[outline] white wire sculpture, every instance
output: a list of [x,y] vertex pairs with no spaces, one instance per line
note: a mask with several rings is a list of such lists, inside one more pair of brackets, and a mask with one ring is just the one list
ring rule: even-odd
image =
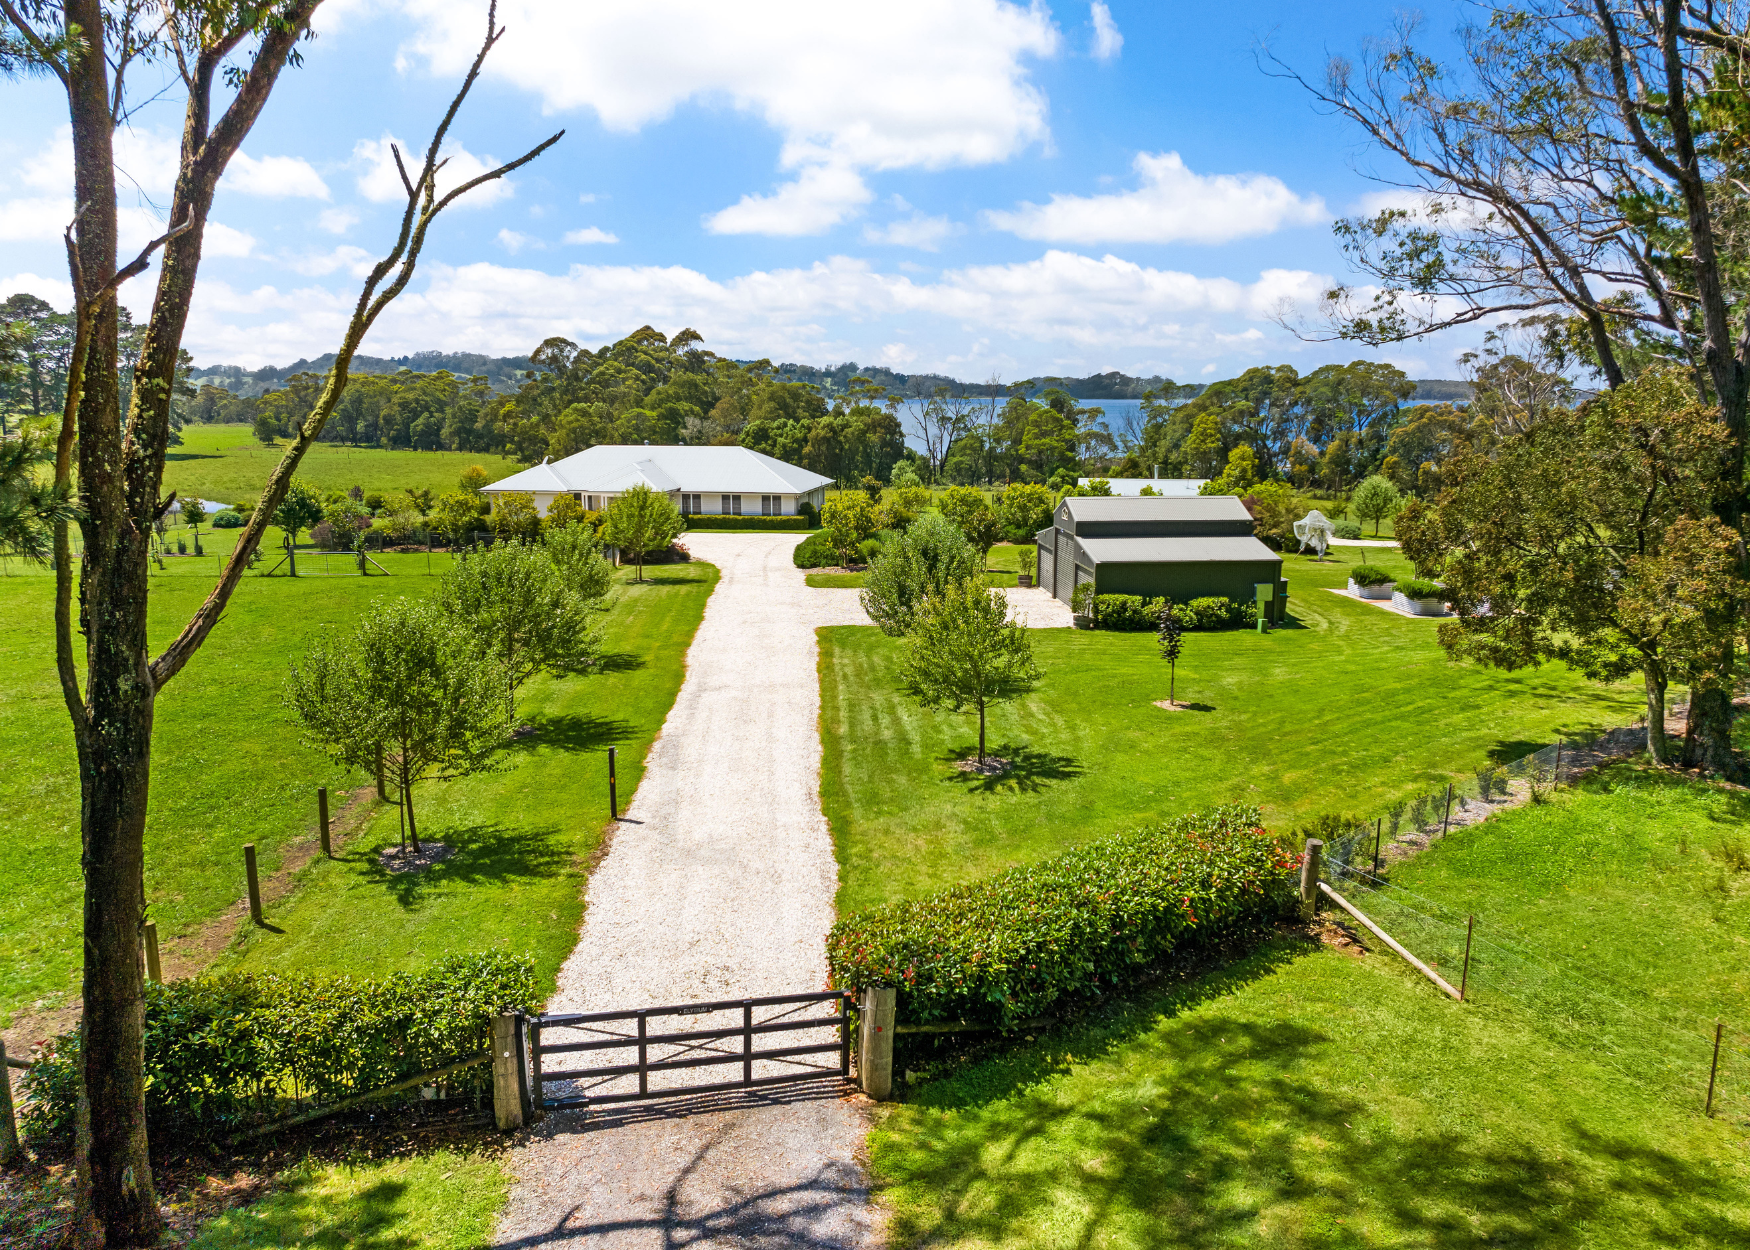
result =
[[1304,551],[1310,544],[1316,552],[1316,558],[1322,560],[1334,535],[1334,526],[1321,512],[1315,509],[1309,512],[1305,518],[1294,523],[1293,527],[1295,536],[1301,542],[1300,550]]

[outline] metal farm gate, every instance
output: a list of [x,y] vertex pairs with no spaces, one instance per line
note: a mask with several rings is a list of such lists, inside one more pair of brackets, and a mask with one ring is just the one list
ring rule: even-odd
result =
[[[529,1052],[533,1068],[533,1102],[537,1109],[590,1106],[717,1092],[850,1076],[852,995],[848,992],[832,991],[604,1012],[541,1015],[530,1020]],[[732,1067],[735,1079],[689,1082],[688,1075],[713,1076],[717,1067]],[[682,1017],[682,1027],[652,1032],[651,1021]],[[549,1098],[548,1085],[572,1086]],[[761,1047],[763,1040],[790,1044]]]

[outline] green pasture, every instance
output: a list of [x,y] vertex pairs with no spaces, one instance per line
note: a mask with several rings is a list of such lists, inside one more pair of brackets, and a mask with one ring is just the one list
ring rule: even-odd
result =
[[1171,713],[1154,705],[1168,696],[1168,673],[1152,634],[1044,629],[1031,632],[1035,654],[1046,674],[1035,694],[991,713],[991,751],[1016,762],[1008,776],[973,778],[954,767],[976,747],[976,719],[920,710],[897,687],[900,643],[869,626],[821,630],[823,797],[841,868],[839,907],[844,911],[925,893],[1064,849],[1096,835],[1225,801],[1257,802],[1271,822],[1285,826],[1326,812],[1373,814],[1389,802],[1492,761],[1512,760],[1560,735],[1631,722],[1642,707],[1635,689],[1595,685],[1558,665],[1511,674],[1450,662],[1434,640],[1435,621],[1404,618],[1329,590],[1346,582],[1345,569],[1361,558],[1409,571],[1395,550],[1340,548],[1326,562],[1286,556],[1292,623],[1263,636],[1249,631],[1187,634],[1175,694],[1192,708]]
[[[361,486],[366,493],[425,487],[439,494],[457,489],[461,473],[478,464],[492,481],[508,476],[524,466],[490,453],[379,449],[318,442],[307,451],[297,474],[323,491]],[[287,448],[284,440],[269,447],[258,442],[248,425],[194,425],[182,428],[182,445],[171,449],[166,458],[164,490],[191,493],[205,500],[235,503],[256,499]]]

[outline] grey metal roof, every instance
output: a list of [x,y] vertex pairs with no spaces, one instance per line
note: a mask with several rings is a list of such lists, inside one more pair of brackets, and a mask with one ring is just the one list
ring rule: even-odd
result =
[[1236,496],[1150,497],[1083,497],[1069,496],[1061,504],[1073,521],[1251,521],[1251,515]]
[[621,492],[642,481],[661,491],[745,494],[801,494],[831,483],[832,479],[746,448],[732,446],[598,445],[555,462],[539,464],[485,488],[488,493],[515,491],[585,491],[609,494]]
[[1080,547],[1095,564],[1222,563],[1268,562],[1280,565],[1282,557],[1254,537],[1227,536],[1077,538]]

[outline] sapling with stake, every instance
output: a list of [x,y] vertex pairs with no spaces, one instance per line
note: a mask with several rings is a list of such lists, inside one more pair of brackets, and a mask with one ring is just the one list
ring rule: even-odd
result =
[[1168,662],[1170,667],[1168,703],[1170,707],[1176,707],[1176,662],[1182,653],[1183,643],[1183,629],[1169,601],[1160,609],[1157,635],[1161,657]]

